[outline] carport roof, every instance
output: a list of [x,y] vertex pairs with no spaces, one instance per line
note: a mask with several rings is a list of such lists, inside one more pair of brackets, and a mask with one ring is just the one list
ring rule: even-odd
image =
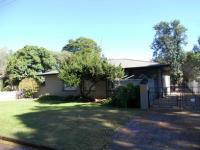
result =
[[154,67],[165,67],[169,66],[169,65],[157,63],[158,62],[146,61],[139,60],[129,59],[108,59],[108,61],[112,64],[116,66],[121,65],[122,68],[139,68]]

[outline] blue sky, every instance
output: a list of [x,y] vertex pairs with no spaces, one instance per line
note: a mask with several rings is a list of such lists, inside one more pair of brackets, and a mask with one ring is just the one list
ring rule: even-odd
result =
[[200,0],[169,0],[165,1],[157,0],[6,0],[0,0],[0,47],[6,47],[15,51],[16,50],[22,48],[25,44],[42,46],[55,51],[60,51],[70,38],[74,39],[82,36],[92,38],[102,47],[102,51],[104,55],[110,58],[127,58],[142,59],[146,60],[151,58],[152,54],[150,47],[153,40],[154,34],[153,26],[161,21],[170,21],[174,19],[178,19],[188,29],[187,33],[188,37],[188,44],[185,48],[186,50],[190,50],[197,40],[198,36],[200,36]]

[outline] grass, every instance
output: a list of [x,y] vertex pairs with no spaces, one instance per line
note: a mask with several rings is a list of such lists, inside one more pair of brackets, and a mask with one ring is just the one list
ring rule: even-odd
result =
[[52,147],[58,149],[67,149],[80,150],[93,149],[91,150],[99,149],[103,149],[111,142],[112,136],[115,130],[123,125],[129,121],[134,115],[138,111],[131,109],[123,109],[107,107],[100,104],[92,103],[80,103],[76,102],[64,103],[40,103],[37,101],[26,100],[28,101],[22,100],[24,101],[0,102],[0,136],[4,136],[22,140],[25,141]]

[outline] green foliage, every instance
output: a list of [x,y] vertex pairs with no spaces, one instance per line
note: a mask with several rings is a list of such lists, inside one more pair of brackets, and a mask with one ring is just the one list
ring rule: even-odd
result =
[[183,66],[184,78],[187,80],[199,80],[200,74],[200,52],[196,52],[192,51],[194,52],[187,52],[186,54],[186,58]]
[[181,82],[183,74],[182,67],[184,60],[184,54],[182,46],[185,45],[186,45],[186,36],[185,31],[186,33],[186,28],[182,25],[181,25],[179,21],[175,20],[171,22],[161,22],[154,26],[154,28],[156,32],[153,43],[152,44],[152,48],[154,51],[153,56],[154,60],[161,63],[168,64],[171,66],[171,75],[173,83],[177,83]]
[[120,86],[115,89],[112,95],[112,104],[116,106],[128,108],[126,107],[139,107],[140,105],[140,91],[138,86],[134,86],[133,84],[129,84],[126,86]]
[[37,81],[35,79],[31,78],[26,78],[22,80],[19,84],[19,89],[22,90],[25,98],[29,98],[33,97],[33,94],[37,92],[39,89],[39,85]]
[[6,64],[8,59],[11,54],[11,51],[10,51],[6,49],[2,48],[1,50],[0,48],[0,55],[1,53],[0,58],[0,75],[4,75],[6,67]]
[[[95,49],[89,48],[85,45],[84,47],[85,41],[82,43],[80,43],[84,46],[81,46],[80,50],[76,51],[75,52],[71,54],[71,56],[63,61],[62,62],[60,66],[59,73],[59,78],[65,82],[67,84],[71,86],[77,86],[79,85],[81,93],[82,96],[86,96],[87,97],[89,95],[92,88],[95,84],[101,80],[113,80],[117,78],[122,77],[124,73],[122,68],[119,66],[117,67],[110,64],[108,62],[106,58],[102,57],[99,49]],[[83,85],[85,80],[89,80],[92,84],[89,88],[88,92],[84,94]],[[86,44],[87,46],[87,41]],[[85,47],[87,48],[82,48]]]
[[67,45],[63,47],[63,51],[75,52],[87,49],[91,49],[95,50],[100,51],[100,47],[98,46],[96,42],[91,39],[83,37],[81,37],[75,40],[69,40]]
[[0,91],[2,91],[3,87],[3,82],[1,78],[0,80]]
[[54,68],[56,64],[56,61],[52,54],[46,49],[41,47],[33,46],[25,46],[25,47],[21,49],[16,52],[10,57],[8,61],[6,70],[6,74],[8,78],[9,84],[14,85],[18,85],[19,82],[23,79],[29,77],[33,78],[40,82],[40,83],[43,82],[43,78],[38,76],[37,75],[38,72],[45,72]]
[[51,52],[54,57],[56,61],[56,68],[59,69],[61,62],[66,60],[67,59],[71,56],[71,52],[65,51],[61,51],[63,52]]

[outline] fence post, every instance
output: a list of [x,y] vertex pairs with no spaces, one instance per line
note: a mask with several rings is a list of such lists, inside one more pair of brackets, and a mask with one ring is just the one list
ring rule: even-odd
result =
[[143,109],[149,109],[149,100],[148,97],[149,99],[148,94],[148,84],[142,83],[140,85],[140,108]]

